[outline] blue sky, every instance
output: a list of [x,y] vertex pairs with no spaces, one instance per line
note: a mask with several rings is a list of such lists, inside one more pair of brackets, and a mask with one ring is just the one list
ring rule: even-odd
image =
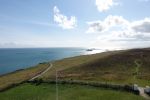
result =
[[7,48],[42,47],[90,47],[109,48],[107,49],[116,48],[123,48],[142,47],[146,47],[150,46],[150,15],[149,11],[150,7],[150,0],[0,0],[0,48]]

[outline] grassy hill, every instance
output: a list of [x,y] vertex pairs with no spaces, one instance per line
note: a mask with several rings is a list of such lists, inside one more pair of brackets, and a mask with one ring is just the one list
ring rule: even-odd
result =
[[113,51],[106,52],[92,55],[87,55],[69,58],[54,62],[53,64],[53,68],[48,72],[44,75],[41,77],[45,80],[51,80],[55,79],[55,70],[59,71],[58,72],[58,79],[67,80],[78,80],[93,81],[108,82],[112,83],[131,84],[136,84],[134,83],[141,85],[150,85],[150,72],[149,74],[150,68],[150,49],[148,48],[144,49],[133,49],[129,50]]
[[[90,55],[84,55],[75,57],[67,58],[60,60],[52,62],[53,65],[51,69],[49,70],[39,78],[43,80],[44,81],[55,80],[56,70],[58,74],[58,80],[71,80],[85,81],[114,83],[125,84],[137,84],[143,86],[150,85],[150,48],[145,48],[147,49],[136,49],[126,50],[112,51],[106,52]],[[59,84],[59,98],[61,98],[61,100],[68,100],[72,99],[73,100],[100,100],[98,99],[105,100],[142,100],[143,98],[139,96],[129,93],[121,91],[116,91],[104,88],[99,88],[87,86],[69,84]],[[18,86],[8,90],[0,93],[0,100],[44,100],[55,99],[55,87],[57,87],[53,84],[45,84],[43,83],[37,86],[33,84],[25,83]],[[43,71],[48,68],[49,64],[50,63],[43,63],[34,67],[19,71],[14,72],[6,75],[0,76],[0,90],[2,90],[8,87],[13,86],[13,84],[18,84],[20,83],[28,80],[37,74]]]
[[40,64],[39,64],[33,67],[23,70],[16,71],[5,75],[0,76],[0,91],[4,90],[10,87],[12,87],[16,85],[26,81],[30,79],[34,76],[46,69],[49,65],[50,64],[44,63]]
[[[60,60],[52,62],[53,65],[51,69],[49,70],[39,78],[45,81],[55,80],[56,74],[55,74],[57,70],[58,75],[58,80],[77,80],[85,82],[87,81],[102,82],[122,84],[136,84],[144,86],[149,85],[150,85],[150,48],[145,48],[147,49],[134,49],[128,50],[112,51],[106,52],[90,55],[85,55],[69,58],[67,58]],[[74,84],[60,84],[58,85],[59,89],[59,97],[62,100],[101,100],[143,100],[143,98],[137,95],[121,91],[115,91],[110,89],[99,88]],[[29,84],[30,83],[25,83],[13,88],[6,91],[0,93],[0,99],[3,100],[47,100],[51,99],[54,100],[55,98],[55,84],[48,83],[50,84],[43,83],[39,85]],[[34,76],[48,68],[49,64],[50,63],[43,63],[34,67],[19,71],[12,73],[6,75],[0,76],[0,90],[28,80]]]

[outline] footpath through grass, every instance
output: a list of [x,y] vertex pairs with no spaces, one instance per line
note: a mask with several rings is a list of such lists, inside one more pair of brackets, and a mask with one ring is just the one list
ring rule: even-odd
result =
[[46,73],[42,76],[39,78],[42,78],[44,81],[55,80],[55,73],[57,69],[58,75],[58,79],[63,80],[75,80],[88,81],[105,82],[115,84],[126,84],[130,85],[137,84],[144,87],[146,86],[150,86],[150,49],[130,49],[132,50],[113,51],[115,52],[109,51],[111,52],[105,52],[97,54],[91,55],[87,55],[69,58],[53,62],[53,68]]
[[136,66],[134,74],[134,79],[136,79],[139,74],[140,69],[141,65],[141,61],[139,60],[135,60],[134,62]]
[[[89,86],[71,85],[66,85],[62,84],[64,85],[58,85],[58,99],[61,100],[145,100],[141,97],[140,96],[125,92],[115,91],[107,89],[91,87]],[[55,84],[42,84],[37,86],[32,84],[32,85],[27,83],[20,86],[16,87],[4,92],[0,93],[0,100],[56,100],[56,88]]]
[[49,65],[48,63],[43,63],[39,64],[34,67],[29,68],[22,70],[14,72],[1,76],[0,77],[0,91],[5,89],[9,87],[13,87],[15,83],[16,84],[19,84],[30,79],[36,75],[44,71]]

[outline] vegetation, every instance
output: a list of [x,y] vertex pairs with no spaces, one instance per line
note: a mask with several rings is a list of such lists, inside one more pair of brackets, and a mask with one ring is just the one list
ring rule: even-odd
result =
[[[58,85],[58,99],[63,100],[144,100],[143,98],[137,95],[132,94],[125,92],[115,91],[107,89],[100,88],[96,88],[88,86],[72,85],[68,85],[62,84],[64,85]],[[56,93],[55,84],[41,84],[37,86],[32,84],[24,84],[22,85],[11,89],[2,93],[0,93],[0,99],[3,100],[55,100],[56,98]]]
[[[127,50],[113,51],[105,52],[97,54],[89,55],[85,55],[69,58],[64,59],[52,62],[53,65],[51,69],[34,81],[35,85],[27,83],[21,85],[17,87],[14,87],[15,86],[25,82],[30,79],[34,76],[44,71],[48,66],[49,68],[49,63],[41,63],[34,67],[23,70],[20,70],[6,75],[0,76],[0,91],[4,90],[13,86],[14,88],[8,90],[0,93],[0,100],[50,100],[48,99],[55,100],[55,84],[47,84],[42,82],[51,82],[55,83],[56,75],[57,71],[57,76],[58,82],[62,81],[67,82],[78,81],[79,85],[71,84],[59,84],[59,97],[62,100],[100,100],[98,99],[105,100],[143,100],[143,98],[139,96],[129,93],[121,91],[116,91],[112,90],[112,88],[119,90],[123,86],[129,86],[132,84],[136,84],[144,86],[150,85],[150,72],[149,74],[150,66],[150,48],[146,49],[137,49]],[[86,85],[82,86],[87,82],[92,84],[87,86]],[[101,85],[96,88],[90,86],[94,86]],[[104,89],[102,85],[109,87]],[[108,83],[106,84],[100,84],[102,83]],[[122,85],[126,83],[128,85]],[[125,89],[128,88],[130,87],[125,87]]]
[[67,58],[53,62],[52,65],[53,63],[53,67],[48,72],[43,75],[42,74],[42,78],[45,80],[48,80],[54,78],[55,76],[56,71],[58,71],[58,72],[62,70],[68,69],[82,65],[87,63],[90,62],[94,61],[100,58],[102,58],[106,56],[114,54],[119,52],[123,52],[121,51],[108,51],[110,52],[98,53],[100,54],[86,55],[79,56],[68,58]]
[[69,58],[54,62],[53,64],[53,68],[44,75],[41,77],[45,80],[54,80],[55,78],[55,72],[57,69],[58,73],[58,79],[65,80],[76,80],[95,81],[106,82],[110,83],[129,84],[138,84],[143,86],[150,85],[150,72],[149,74],[150,66],[150,49],[133,49],[131,50],[113,51],[101,53],[100,54],[88,55],[81,56],[70,58]]
[[46,63],[42,63],[44,64],[40,64],[34,67],[29,68],[24,70],[17,71],[12,73],[10,73],[6,75],[0,76],[0,91],[2,91],[6,89],[14,86],[28,80],[39,73],[46,69],[49,65]]

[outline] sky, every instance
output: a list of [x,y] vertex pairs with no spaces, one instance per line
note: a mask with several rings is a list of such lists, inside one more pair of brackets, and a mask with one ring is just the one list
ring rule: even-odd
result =
[[0,0],[0,48],[19,48],[54,47],[86,47],[90,48],[90,47],[110,49],[129,48],[150,47],[150,11],[149,13],[150,7],[150,0]]

